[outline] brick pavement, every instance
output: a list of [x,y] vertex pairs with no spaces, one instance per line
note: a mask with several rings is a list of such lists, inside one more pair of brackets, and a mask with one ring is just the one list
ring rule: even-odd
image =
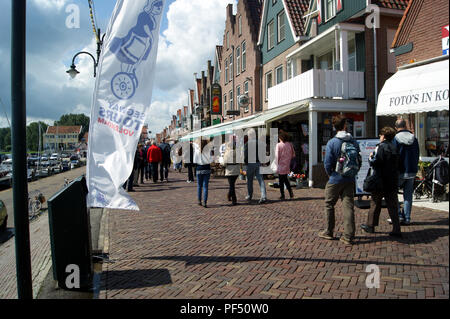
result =
[[[49,223],[48,214],[45,212],[36,219],[30,222],[30,245],[32,269],[33,291],[33,297],[37,297],[40,288],[52,265],[49,229]],[[5,243],[0,245],[0,299],[17,299],[17,294],[15,240],[14,236]],[[48,199],[64,186],[64,177],[71,179],[77,178],[85,173],[85,167],[83,167],[33,182],[28,184],[29,193],[39,190]],[[12,217],[14,213],[12,205],[12,190],[11,189],[0,192],[0,199],[4,200],[7,206],[8,214]],[[42,206],[47,209],[47,202]],[[9,220],[7,224],[11,227]]]
[[[386,222],[387,212],[385,208],[376,234],[365,234],[358,226],[366,220],[367,210],[356,209],[357,236],[355,245],[347,246],[337,240],[329,241],[318,238],[316,234],[324,225],[323,201],[324,189],[295,189],[295,200],[278,201],[279,191],[268,187],[269,203],[264,205],[248,204],[243,200],[246,194],[245,181],[238,181],[237,189],[239,205],[234,207],[226,200],[227,182],[222,178],[211,179],[208,209],[196,205],[196,184],[186,184],[186,176],[171,172],[172,183],[156,184],[148,182],[132,193],[142,212],[122,211],[111,211],[109,218],[109,250],[111,263],[104,263],[99,298],[175,299],[232,298],[260,299],[337,298],[449,298],[449,240],[448,213],[413,207],[413,225],[403,228],[404,238],[399,240],[388,237],[391,226]],[[381,273],[380,288],[368,289],[365,284],[367,276],[366,267],[369,263],[378,265]],[[343,233],[342,211],[339,203],[337,209],[336,236]],[[259,189],[255,180],[255,193]]]

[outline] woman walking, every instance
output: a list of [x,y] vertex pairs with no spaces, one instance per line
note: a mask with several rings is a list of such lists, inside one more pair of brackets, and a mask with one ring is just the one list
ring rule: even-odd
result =
[[237,204],[237,199],[235,189],[235,184],[238,177],[240,173],[240,165],[236,163],[235,154],[236,156],[235,146],[236,148],[235,144],[232,140],[231,142],[227,143],[225,151],[224,156],[225,176],[227,177],[229,185],[228,200],[232,202],[232,206]]
[[[205,146],[209,143],[205,140],[201,140],[200,148],[197,143],[194,143],[194,161],[197,166],[196,170],[197,180],[198,200],[198,204],[207,208],[208,190],[209,183],[211,172],[211,165],[210,167],[211,159],[211,152]],[[203,205],[202,202],[202,192],[203,194]]]
[[398,169],[399,155],[396,147],[392,142],[397,132],[393,128],[385,127],[380,132],[380,142],[375,151],[369,158],[369,164],[374,169],[376,174],[381,177],[382,185],[382,189],[372,192],[370,207],[366,224],[362,224],[361,228],[368,233],[373,233],[375,227],[379,225],[379,219],[381,211],[382,200],[384,196],[393,227],[393,231],[389,234],[390,236],[401,237],[401,232],[398,211],[398,177],[399,173]]
[[290,172],[290,168],[291,160],[295,157],[295,153],[292,144],[288,140],[288,135],[282,131],[279,136],[279,142],[276,147],[276,156],[277,170],[279,177],[279,183],[281,196],[280,199],[285,200],[284,187],[286,184],[291,200],[294,196],[290,183],[288,179],[288,175]]

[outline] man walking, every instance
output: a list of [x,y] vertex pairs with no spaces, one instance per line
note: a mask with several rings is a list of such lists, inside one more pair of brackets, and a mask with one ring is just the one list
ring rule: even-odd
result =
[[160,148],[156,145],[156,141],[153,141],[151,147],[149,148],[147,156],[148,156],[148,162],[150,163],[152,172],[153,182],[156,183],[158,182],[158,165],[162,160],[162,153]]
[[[406,122],[403,118],[396,121],[395,126],[397,133],[394,139],[393,143],[397,148],[400,155],[399,164],[399,188],[403,188],[403,194],[404,204],[403,211],[399,209],[399,217],[402,225],[409,225],[411,221],[411,211],[413,199],[414,181],[416,175],[418,171],[419,153],[419,146],[418,141],[414,134],[406,129]],[[392,223],[391,219],[387,220]]]
[[163,182],[165,177],[166,182],[168,182],[168,176],[171,159],[170,157],[171,149],[170,145],[166,143],[166,139],[164,138],[162,143],[158,146],[161,150],[162,154],[162,161],[160,167],[160,174],[161,182]]
[[247,186],[248,194],[245,199],[250,202],[252,200],[253,192],[253,184],[255,175],[260,187],[261,197],[258,204],[262,204],[267,202],[266,192],[266,188],[265,183],[263,177],[260,173],[260,166],[261,166],[258,155],[258,140],[255,132],[252,128],[248,134],[248,139],[244,146],[244,162],[246,166],[247,178]]
[[[335,205],[340,197],[343,203],[344,219],[344,234],[339,240],[346,244],[352,244],[355,234],[354,200],[355,188],[355,176],[346,176],[342,174],[340,165],[348,162],[344,158],[358,156],[359,163],[356,164],[360,166],[361,162],[360,157],[360,147],[350,134],[346,132],[347,126],[346,118],[342,115],[333,117],[333,125],[337,132],[336,136],[327,143],[324,165],[329,179],[325,189],[325,207],[327,222],[327,228],[318,234],[319,237],[330,240],[334,239],[333,234],[335,226]],[[348,155],[342,154],[343,149],[348,150]]]

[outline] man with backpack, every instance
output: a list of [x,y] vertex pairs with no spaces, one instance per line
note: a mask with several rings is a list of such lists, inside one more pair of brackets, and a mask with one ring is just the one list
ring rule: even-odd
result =
[[344,219],[344,234],[339,240],[346,244],[352,244],[354,239],[355,231],[354,203],[355,189],[355,178],[361,166],[361,162],[360,149],[358,143],[353,139],[352,135],[346,132],[347,126],[347,120],[343,115],[333,116],[333,126],[337,132],[336,136],[327,143],[324,165],[329,179],[325,191],[325,207],[327,222],[327,228],[318,234],[319,237],[329,240],[334,240],[333,234],[335,226],[335,205],[340,197],[343,203]]
[[160,174],[161,182],[163,182],[165,177],[167,183],[168,181],[168,176],[171,159],[170,157],[171,149],[170,145],[166,143],[166,139],[164,138],[162,143],[158,146],[161,150],[162,154],[162,161],[160,167]]

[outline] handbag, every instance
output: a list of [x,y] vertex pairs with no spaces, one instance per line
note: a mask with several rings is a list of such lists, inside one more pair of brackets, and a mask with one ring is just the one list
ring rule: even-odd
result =
[[363,191],[369,193],[380,191],[383,189],[383,185],[381,177],[377,174],[375,170],[372,170],[372,168],[369,168],[369,170],[363,184]]

